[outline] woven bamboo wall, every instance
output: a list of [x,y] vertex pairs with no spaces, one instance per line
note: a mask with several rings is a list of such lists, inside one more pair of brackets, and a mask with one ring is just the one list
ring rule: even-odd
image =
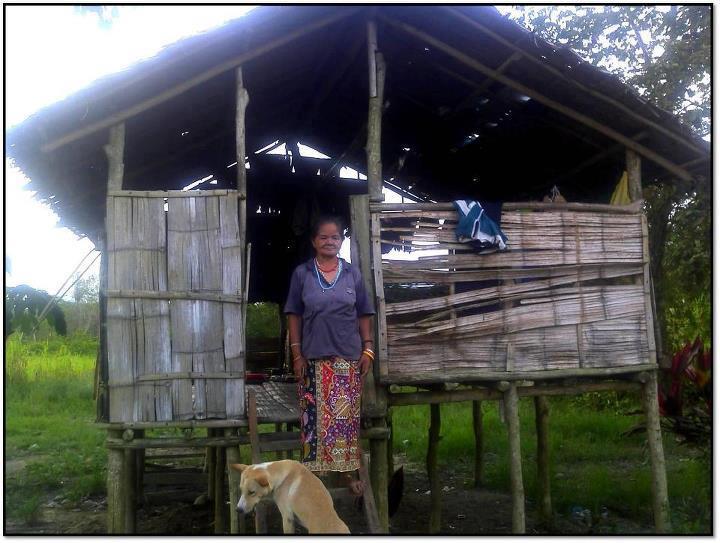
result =
[[375,212],[376,240],[414,251],[429,249],[448,249],[448,255],[421,257],[416,261],[382,261],[380,311],[387,327],[381,331],[381,348],[386,350],[386,367],[380,369],[385,383],[402,383],[476,380],[531,373],[551,376],[553,370],[574,371],[578,374],[603,373],[609,368],[656,364],[648,274],[647,230],[644,215],[607,206],[591,206],[588,212],[580,206],[566,208],[520,209],[520,204],[512,204],[503,209],[501,225],[508,238],[508,251],[479,254],[455,241],[456,215],[450,204],[425,205],[419,210],[406,205],[385,206],[394,210]]
[[128,191],[114,193],[108,197],[106,222],[108,267],[106,323],[108,354],[109,422],[166,421],[213,418],[231,419],[244,415],[244,336],[242,282],[242,252],[238,242],[238,197],[235,191],[209,191],[201,195],[177,192],[140,194]]

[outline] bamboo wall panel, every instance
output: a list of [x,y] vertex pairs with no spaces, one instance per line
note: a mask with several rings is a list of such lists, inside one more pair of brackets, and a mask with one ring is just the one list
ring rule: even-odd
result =
[[[243,290],[244,264],[243,258],[244,254],[239,242],[238,201],[237,196],[219,197],[220,213],[220,236],[222,267],[222,293],[233,295],[241,295]],[[245,336],[243,332],[245,329],[243,307],[239,304],[224,303],[222,307],[223,312],[224,354],[226,372],[245,372]],[[225,385],[226,418],[238,418],[245,414],[245,379],[226,379]]]
[[[171,291],[194,291],[222,293],[222,269],[220,239],[220,218],[218,197],[189,198],[168,199],[168,284]],[[172,353],[173,365],[172,371],[214,372],[224,371],[222,303],[194,300],[178,300],[173,302],[171,314],[173,345]],[[177,402],[176,416],[180,421],[189,418],[216,418],[225,416],[225,398],[224,381],[196,379],[191,382],[174,381],[173,387]],[[192,402],[188,405],[188,388],[192,384]]]
[[[155,383],[134,384],[136,379],[141,374],[166,372],[170,370],[170,356],[169,305],[167,301],[110,298],[107,303],[108,372],[110,393],[110,421],[171,420],[172,413],[170,392],[164,385]],[[167,291],[165,241],[165,221],[162,200],[155,201],[129,198],[109,198],[108,203],[108,224],[114,226],[108,230],[108,290],[125,289]]]
[[[384,381],[397,383],[442,382],[454,376],[461,380],[482,379],[483,374],[538,372],[557,370],[606,371],[655,363],[654,342],[650,341],[652,318],[648,319],[647,289],[642,281],[648,257],[641,213],[617,212],[599,205],[598,209],[566,208],[542,210],[503,210],[501,226],[508,238],[508,250],[480,253],[456,241],[457,214],[442,203],[413,210],[397,203],[393,209],[375,212],[381,223],[380,242],[412,252],[433,249],[447,250],[448,254],[424,256],[408,261],[382,261],[381,268],[386,297],[388,360],[388,374]],[[415,289],[411,286],[443,285],[444,290]]]
[[116,191],[107,201],[108,258],[107,311],[108,374],[110,422],[145,422],[215,418],[223,419],[243,417],[245,406],[245,362],[243,295],[243,251],[240,246],[237,195],[236,191],[169,198],[166,204],[160,193],[148,195]]

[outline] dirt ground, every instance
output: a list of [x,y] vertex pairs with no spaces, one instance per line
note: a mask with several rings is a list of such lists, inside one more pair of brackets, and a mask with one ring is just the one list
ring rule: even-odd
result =
[[[211,503],[193,504],[204,491],[204,476],[196,469],[186,478],[191,484],[160,486],[161,477],[148,475],[145,503],[137,511],[137,533],[145,534],[201,535],[213,533]],[[509,494],[473,489],[469,474],[453,473],[446,470],[441,474],[443,478],[442,515],[442,534],[471,535],[509,534],[511,530],[511,500]],[[106,496],[90,496],[74,507],[56,496],[48,494],[34,521],[28,524],[5,522],[5,534],[106,534]],[[428,479],[423,466],[408,464],[397,458],[396,467],[404,465],[404,493],[397,512],[390,520],[391,534],[426,534],[428,530],[430,499]],[[552,530],[544,529],[538,524],[532,502],[527,501],[527,534],[583,534],[652,533],[652,526],[644,526],[618,516],[611,511],[592,526],[588,525],[588,520],[568,512],[557,512]],[[365,519],[351,501],[335,504],[339,514],[354,533],[366,533]],[[270,531],[281,534],[280,514],[275,509],[270,516]],[[21,476],[22,463],[14,460],[12,465],[6,464],[6,475]],[[253,531],[252,516],[247,519],[248,528]]]

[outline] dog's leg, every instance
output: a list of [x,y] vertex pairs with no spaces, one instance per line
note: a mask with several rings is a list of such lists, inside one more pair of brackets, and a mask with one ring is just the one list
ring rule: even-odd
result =
[[294,516],[292,511],[281,511],[283,526],[283,530],[284,534],[295,534],[295,529]]

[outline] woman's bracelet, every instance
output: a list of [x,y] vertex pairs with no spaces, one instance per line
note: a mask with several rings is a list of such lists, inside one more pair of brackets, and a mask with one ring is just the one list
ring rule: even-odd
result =
[[363,345],[369,343],[374,343],[374,340],[370,339],[366,340],[363,340]]
[[290,343],[290,347],[297,346],[297,345],[301,345],[301,342],[296,342],[294,343]]
[[374,354],[374,352],[368,349],[365,350],[361,353],[367,355],[370,359],[374,361],[375,357]]

